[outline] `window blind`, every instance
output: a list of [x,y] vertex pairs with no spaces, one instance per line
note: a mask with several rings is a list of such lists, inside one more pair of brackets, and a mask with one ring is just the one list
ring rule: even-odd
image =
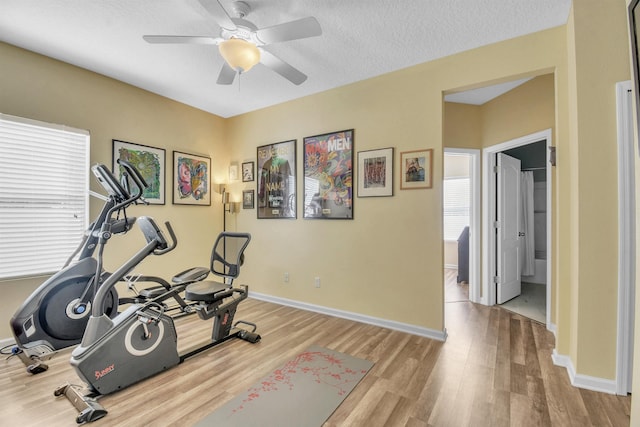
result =
[[444,204],[444,240],[457,240],[465,226],[468,226],[470,221],[470,178],[445,178],[443,190],[444,194],[443,200]]
[[88,205],[89,135],[87,131],[0,114],[0,279],[46,274],[58,271],[80,242],[88,225]]

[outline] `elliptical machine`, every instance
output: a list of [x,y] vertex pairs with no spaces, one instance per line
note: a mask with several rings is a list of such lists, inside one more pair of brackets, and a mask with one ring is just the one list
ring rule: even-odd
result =
[[[196,311],[202,320],[214,318],[211,339],[202,345],[194,347],[179,355],[177,349],[177,336],[173,318],[165,314],[160,304],[155,300],[133,305],[112,319],[104,312],[104,300],[120,278],[151,254],[162,255],[175,248],[177,241],[169,222],[165,223],[172,242],[168,242],[152,218],[142,216],[137,222],[145,237],[147,244],[108,278],[98,291],[81,344],[73,350],[70,362],[78,374],[88,385],[88,393],[82,393],[77,386],[66,384],[55,390],[54,395],[58,396],[65,395],[80,412],[76,419],[77,423],[91,422],[105,416],[107,412],[97,401],[97,397],[115,392],[179,364],[190,357],[233,338],[240,338],[256,344],[260,339],[255,324],[243,321],[232,323],[237,307],[248,295],[248,286],[233,287],[233,281],[239,274],[244,252],[251,238],[248,233],[223,232],[217,238],[212,251],[210,267],[211,272],[224,278],[223,282],[203,281],[187,285],[184,299],[197,302]],[[251,329],[239,328],[238,324],[249,325]]]
[[[48,370],[48,366],[41,361],[51,358],[58,351],[78,344],[84,332],[96,293],[110,274],[102,270],[102,253],[96,258],[92,257],[97,249],[104,250],[104,243],[114,234],[126,234],[133,226],[137,219],[126,215],[126,208],[142,199],[142,192],[147,185],[143,177],[129,162],[118,160],[125,172],[122,186],[108,168],[101,164],[94,165],[91,169],[95,177],[109,195],[97,218],[90,226],[81,242],[60,271],[52,276],[37,288],[18,309],[9,322],[16,342],[12,352],[26,365],[28,373],[35,374]],[[160,285],[146,290],[136,298],[119,300],[117,290],[113,286],[102,300],[100,309],[109,317],[116,317],[119,304],[157,297],[159,287],[165,292],[172,288],[167,282],[158,278],[150,277]],[[193,268],[173,277],[173,282],[183,290],[186,284],[206,278],[209,272],[207,268]],[[176,293],[175,298],[181,308],[187,309],[187,304]],[[131,192],[128,177],[132,180],[135,187]],[[79,260],[71,262],[77,254]]]

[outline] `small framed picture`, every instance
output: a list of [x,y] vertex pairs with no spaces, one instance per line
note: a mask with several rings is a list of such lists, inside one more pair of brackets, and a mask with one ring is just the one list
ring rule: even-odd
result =
[[238,173],[238,165],[236,164],[231,164],[229,167],[229,180],[230,182],[237,181],[239,178]]
[[175,151],[173,153],[173,204],[211,206],[210,182],[211,170],[211,158]]
[[433,149],[428,149],[424,150],[419,150],[404,152],[400,153],[400,173],[401,189],[425,189],[432,188],[433,151]]
[[254,199],[255,194],[254,190],[243,190],[243,209],[253,209],[255,208]]
[[254,162],[250,161],[251,162],[246,162],[242,163],[242,181],[245,182],[250,182],[254,181]]
[[394,148],[385,148],[383,149],[371,150],[358,152],[358,197],[374,197],[393,196],[393,160]]

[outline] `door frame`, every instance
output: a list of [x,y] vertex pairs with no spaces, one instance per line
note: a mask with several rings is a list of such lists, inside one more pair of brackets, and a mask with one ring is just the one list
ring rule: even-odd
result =
[[444,154],[464,154],[469,156],[470,163],[469,173],[471,190],[470,193],[470,213],[469,236],[469,298],[470,302],[481,303],[480,259],[480,232],[481,228],[480,209],[481,196],[480,185],[481,180],[480,153],[480,149],[449,148],[444,148]]
[[552,145],[552,129],[547,129],[542,131],[531,134],[491,146],[483,149],[482,154],[483,165],[482,172],[482,261],[482,294],[481,303],[489,306],[496,305],[496,289],[493,278],[496,274],[496,244],[493,231],[496,218],[496,175],[494,171],[496,165],[495,154],[510,149],[540,141],[545,139],[547,148],[546,153],[547,165],[546,169],[547,189],[546,199],[547,205],[546,221],[547,225],[547,263],[546,280],[547,284],[546,293],[546,321],[547,329],[551,328],[551,293],[552,284],[551,277],[553,256],[552,251],[551,226],[552,202],[551,167],[549,163],[550,149]]
[[632,85],[630,81],[616,83],[618,158],[618,225],[619,229],[618,250],[618,303],[617,336],[616,391],[617,395],[625,395],[631,391],[633,366],[635,306],[636,246],[635,240],[636,236],[635,211],[636,207],[635,194],[635,144],[633,124],[633,102]]

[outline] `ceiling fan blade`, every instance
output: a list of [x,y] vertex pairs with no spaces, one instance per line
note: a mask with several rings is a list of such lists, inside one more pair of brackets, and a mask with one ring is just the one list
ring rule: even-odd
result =
[[236,26],[218,0],[199,0],[200,4],[210,13],[220,27],[230,30],[234,30],[237,28]]
[[231,68],[225,61],[220,72],[216,83],[222,85],[228,85],[232,84],[235,78],[236,71]]
[[144,35],[143,39],[149,43],[156,44],[218,44],[221,40],[220,38],[204,36],[179,36],[157,35]]
[[261,48],[261,58],[260,62],[296,85],[302,84],[307,78],[307,76],[289,64],[285,62],[271,53]]
[[264,44],[268,44],[305,38],[322,35],[322,30],[317,20],[313,17],[308,17],[293,21],[257,30],[256,35]]

